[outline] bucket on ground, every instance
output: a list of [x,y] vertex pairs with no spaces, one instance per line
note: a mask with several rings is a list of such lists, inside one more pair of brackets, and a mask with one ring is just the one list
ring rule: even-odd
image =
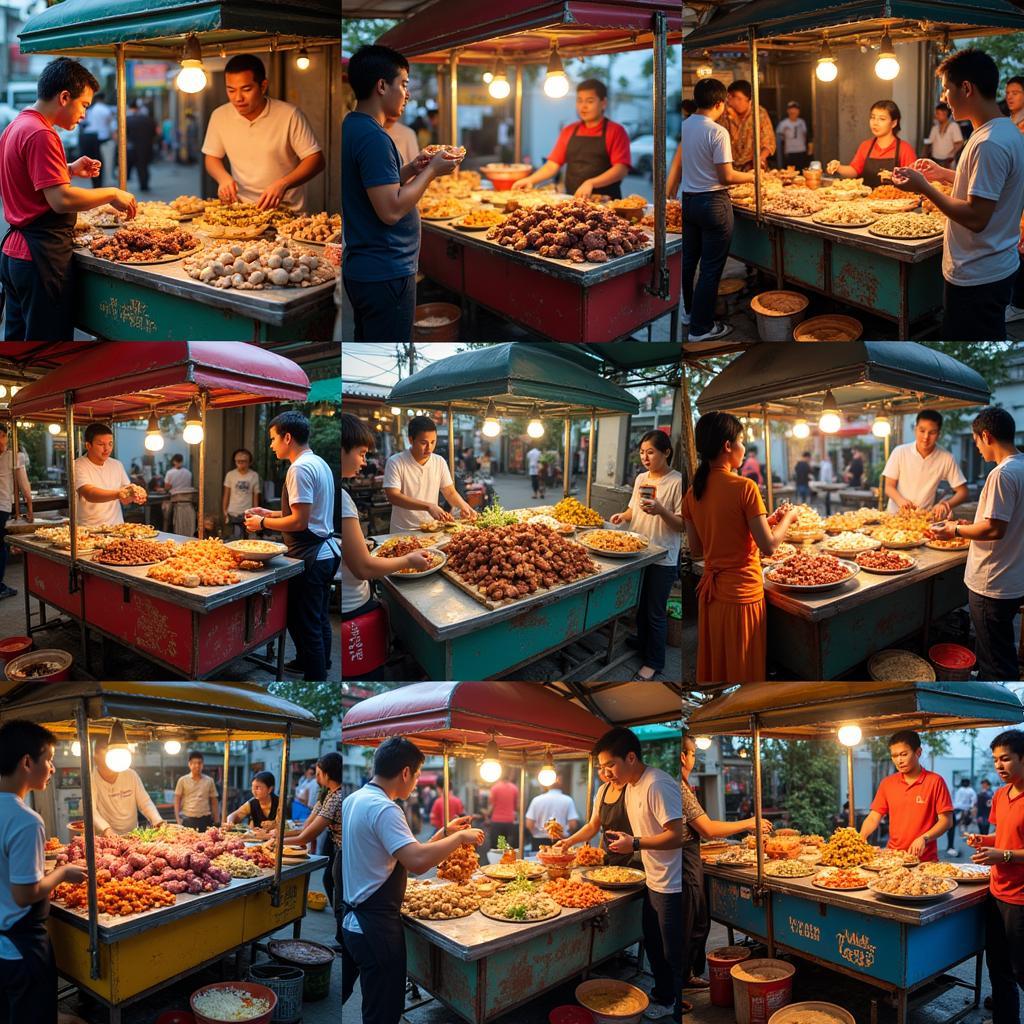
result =
[[728,1007],[733,1005],[733,988],[730,970],[737,962],[747,960],[751,953],[749,948],[737,945],[731,945],[717,948],[706,953],[706,958],[709,966],[710,998],[712,1006]]
[[778,959],[765,958],[761,959],[749,959],[732,967],[730,973],[732,977],[736,1024],[767,1024],[775,1011],[791,1003],[793,978],[795,971],[793,965]]
[[273,990],[277,996],[278,1002],[271,1019],[274,1024],[293,1024],[301,1019],[302,1009],[304,979],[305,975],[302,969],[271,963],[261,963],[250,966],[247,980],[261,984]]
[[928,652],[929,661],[934,666],[937,680],[948,681],[968,681],[971,677],[971,671],[976,663],[976,656],[967,647],[953,643],[941,643],[932,646]]

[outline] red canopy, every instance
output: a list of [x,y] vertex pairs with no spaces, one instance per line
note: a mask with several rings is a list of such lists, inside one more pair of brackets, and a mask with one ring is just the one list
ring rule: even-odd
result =
[[111,342],[90,344],[89,348],[23,389],[11,401],[11,414],[29,418],[63,415],[66,391],[73,394],[76,414],[108,420],[142,418],[155,409],[158,413],[184,410],[201,389],[208,393],[208,408],[227,408],[263,402],[269,399],[304,402],[310,386],[305,372],[295,363],[271,351],[247,343],[233,342],[184,341],[180,342]]
[[494,0],[484,6],[476,0],[448,0],[414,14],[381,36],[378,42],[398,50],[409,59],[420,62],[445,61],[452,48],[458,48],[461,63],[490,64],[496,56],[515,62],[547,62],[553,39],[557,39],[562,58],[651,48],[654,13],[665,12],[670,44],[682,42],[682,15],[680,6],[661,0]]
[[471,681],[467,682],[427,682],[411,684],[364,700],[351,708],[342,720],[342,743],[375,747],[390,736],[403,736],[414,741],[425,753],[439,753],[446,747],[452,755],[481,756],[492,735],[504,754],[519,754],[523,759],[542,757],[549,751],[554,756],[576,756],[589,751],[610,726],[598,717],[536,683]]

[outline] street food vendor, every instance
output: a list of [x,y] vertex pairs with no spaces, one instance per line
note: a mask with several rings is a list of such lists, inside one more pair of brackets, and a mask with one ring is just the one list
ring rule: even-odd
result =
[[61,883],[77,884],[86,880],[85,870],[67,863],[46,874],[44,851],[46,836],[43,818],[24,803],[30,791],[44,791],[55,770],[53,763],[57,737],[38,723],[13,719],[0,726],[0,992],[6,1005],[5,1024],[85,1024],[80,1018],[58,1013],[56,962],[46,927],[50,893]]
[[454,517],[437,503],[442,495],[453,508],[460,508],[463,518],[472,521],[477,515],[456,490],[446,461],[435,452],[437,441],[437,426],[429,416],[416,416],[409,420],[407,431],[410,447],[389,457],[385,465],[383,487],[392,508],[390,532],[417,531],[420,524],[431,519],[443,522],[452,522]]
[[280,796],[274,792],[276,781],[274,775],[267,771],[260,771],[254,775],[251,785],[252,798],[230,813],[225,820],[227,824],[235,824],[248,818],[252,828],[270,830],[276,828],[276,820],[279,810]]
[[100,173],[101,162],[84,155],[69,165],[56,127],[69,131],[80,122],[100,85],[86,67],[64,56],[47,63],[37,83],[37,102],[19,113],[0,136],[0,196],[4,217],[10,226],[0,245],[0,282],[6,307],[5,340],[62,341],[73,337],[72,267],[73,231],[78,212],[109,204],[133,218],[137,207],[134,196],[118,188],[82,188],[71,186],[71,177],[94,178]]
[[946,784],[940,775],[924,768],[920,763],[922,751],[920,735],[912,730],[900,730],[889,738],[888,747],[896,772],[882,780],[871,806],[871,811],[860,827],[860,836],[866,840],[875,832],[884,815],[889,818],[889,837],[887,848],[906,852],[922,861],[938,861],[937,840],[953,825],[953,804]]
[[[889,498],[888,512],[894,513],[902,509],[930,509],[935,519],[948,519],[952,509],[968,499],[968,490],[966,480],[956,460],[949,451],[938,447],[937,443],[943,423],[943,416],[937,410],[925,409],[917,413],[914,442],[896,446],[892,451],[883,470],[886,494]],[[944,480],[954,491],[951,497],[935,502],[937,487]]]
[[[727,88],[727,104],[720,121],[729,133],[734,167],[738,171],[751,171],[754,166],[754,128],[755,114],[753,104],[753,90],[750,81],[741,79],[731,82]],[[760,140],[759,161],[762,168],[766,168],[769,158],[775,154],[777,145],[775,132],[768,110],[759,105],[756,112],[759,120]]]
[[601,833],[602,837],[601,848],[605,854],[605,863],[614,866],[628,866],[637,859],[637,854],[631,851],[624,853],[612,853],[608,851],[609,833],[620,834],[633,834],[633,829],[626,809],[624,796],[625,786],[614,782],[608,770],[599,766],[597,772],[601,785],[595,797],[591,819],[566,838],[556,841],[552,845],[556,852],[566,852],[579,843],[588,844],[591,839]]
[[575,833],[579,825],[579,815],[572,797],[563,791],[563,778],[559,773],[551,786],[545,788],[545,792],[533,798],[525,812],[525,827],[531,833],[533,849],[552,844],[552,837],[547,831],[548,822],[555,821],[561,828],[563,833]]
[[334,483],[332,471],[326,462],[309,447],[310,422],[305,416],[294,409],[278,414],[269,424],[270,447],[277,459],[290,462],[281,496],[281,509],[278,513],[261,507],[246,510],[245,527],[250,533],[260,530],[269,522],[269,528],[281,532],[289,556],[304,561],[304,573],[289,579],[287,627],[298,656],[288,667],[302,671],[306,681],[327,681],[331,658],[332,630],[328,609],[331,588],[341,560],[340,546],[333,537]]
[[[261,209],[272,209],[283,206],[296,212],[306,210],[304,184],[323,172],[326,162],[312,127],[302,111],[291,103],[267,95],[269,85],[263,60],[252,54],[235,54],[225,64],[224,75],[228,102],[214,109],[210,117],[202,148],[206,170],[218,185],[218,197],[227,204],[242,200],[254,203]],[[224,164],[225,156],[230,163],[230,173]]]
[[[361,984],[362,1024],[400,1024],[405,1004],[406,946],[401,911],[409,872],[419,875],[434,867],[463,845],[481,846],[484,838],[482,830],[469,827],[469,816],[455,819],[424,843],[417,842],[397,801],[408,799],[415,789],[425,754],[409,739],[396,736],[386,739],[375,752],[372,779],[342,802],[342,820],[346,846],[342,872],[345,907],[342,923],[342,942],[357,970]],[[344,990],[349,993],[355,980],[348,976]]]
[[[6,526],[14,508],[14,491],[13,454],[9,447],[9,429],[6,423],[0,423],[0,600],[17,595],[18,591],[4,582],[7,562],[7,546],[3,539],[6,534]],[[17,487],[26,504],[26,520],[31,523],[34,519],[31,491],[26,471],[27,457],[24,453],[18,452]]]
[[75,485],[77,498],[77,525],[83,527],[120,524],[124,522],[121,505],[144,504],[147,499],[143,491],[133,489],[122,463],[111,456],[114,441],[111,427],[104,423],[94,422],[87,427],[84,436],[86,454],[74,460]]
[[828,162],[826,169],[828,174],[848,178],[861,177],[867,187],[875,188],[885,183],[878,173],[883,170],[892,173],[896,168],[912,164],[916,159],[916,154],[910,144],[900,138],[901,113],[899,108],[892,100],[879,100],[870,107],[869,125],[871,137],[860,144],[850,164],[842,164],[840,160],[834,159]]
[[544,164],[531,174],[514,182],[513,189],[527,189],[556,175],[561,167],[565,166],[564,191],[576,197],[588,197],[595,193],[615,199],[621,198],[620,183],[629,172],[631,164],[629,138],[625,128],[605,116],[607,105],[607,87],[603,82],[592,78],[579,82],[576,92],[576,109],[579,120],[564,127]]
[[143,816],[153,828],[162,826],[164,821],[144,786],[137,772],[130,768],[116,773],[108,767],[105,758],[109,740],[101,737],[94,742],[94,764],[91,779],[95,832],[111,837],[127,834],[138,827],[139,814]]
[[174,814],[178,824],[204,832],[220,820],[220,813],[216,785],[212,777],[203,772],[205,756],[199,751],[190,751],[187,761],[190,774],[179,777],[175,786],[174,799]]

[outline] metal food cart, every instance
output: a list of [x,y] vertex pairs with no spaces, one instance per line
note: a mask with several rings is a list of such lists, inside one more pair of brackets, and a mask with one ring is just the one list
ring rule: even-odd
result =
[[[109,1008],[109,1024],[121,1024],[125,1009],[133,1003],[292,923],[299,938],[311,873],[325,866],[328,858],[314,855],[299,865],[283,866],[283,844],[278,844],[275,868],[262,870],[259,878],[234,880],[225,888],[193,896],[177,895],[175,905],[100,922],[97,907],[95,835],[91,790],[93,765],[91,739],[108,734],[115,720],[123,724],[130,742],[147,742],[166,739],[224,743],[224,794],[226,799],[231,741],[283,739],[280,779],[286,780],[293,737],[319,737],[322,728],[314,715],[261,689],[257,684],[103,683],[0,683],[0,720],[27,719],[44,725],[62,739],[77,739],[81,747],[84,824],[89,894],[88,911],[53,905],[47,925],[60,974]],[[285,820],[285,800],[281,800],[277,823],[280,830]]]
[[[757,843],[757,866],[749,869],[704,865],[711,916],[733,932],[739,930],[766,943],[771,957],[778,951],[789,952],[883,990],[897,1007],[897,1024],[907,1024],[910,996],[937,979],[972,990],[974,1002],[949,1020],[958,1021],[980,1005],[981,959],[985,944],[984,909],[988,886],[959,887],[951,896],[917,907],[868,892],[841,892],[816,888],[805,878],[783,879],[764,875],[764,848]],[[760,834],[763,801],[761,738],[833,740],[841,724],[857,724],[864,735],[886,735],[905,728],[926,731],[1019,725],[1024,718],[1021,700],[999,683],[959,682],[915,683],[910,682],[818,683],[751,683],[714,698],[694,711],[687,722],[692,734],[752,736],[756,834]],[[846,748],[850,825],[855,823],[856,801],[853,785],[853,747]],[[975,957],[975,978],[973,986],[947,974],[952,968]],[[877,1000],[872,1000],[872,1024],[877,1020]]]

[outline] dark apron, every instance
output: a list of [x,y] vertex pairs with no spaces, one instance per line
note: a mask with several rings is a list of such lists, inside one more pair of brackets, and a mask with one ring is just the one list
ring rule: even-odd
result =
[[49,900],[45,898],[31,906],[29,912],[1,935],[11,941],[21,954],[21,961],[0,961],[0,971],[14,982],[3,985],[8,1004],[9,1020],[14,1024],[56,1024],[58,1017],[57,986],[58,980],[55,959],[45,924],[49,911]]
[[[287,549],[287,555],[307,563],[315,562],[322,546],[330,537],[319,537],[307,528],[300,531],[281,531]],[[286,486],[282,489],[281,502],[281,508],[282,518],[291,515],[291,509]]]
[[633,835],[632,828],[625,806],[625,790],[621,791],[618,800],[612,804],[605,803],[604,798],[610,783],[605,783],[598,792],[597,801],[598,812],[602,833],[601,847],[605,852],[607,864],[615,866],[626,866],[632,863],[639,855],[632,851],[624,854],[609,851],[607,831],[614,831]]
[[[565,189],[571,196],[585,180],[601,175],[612,167],[606,146],[607,119],[603,117],[601,136],[581,137],[577,134],[581,125],[577,123],[566,147],[566,160]],[[621,198],[620,182],[594,189],[595,193],[606,195],[614,199]]]
[[899,139],[897,138],[894,155],[891,159],[876,158],[871,156],[876,142],[873,137],[867,156],[865,160],[862,175],[865,185],[875,188],[884,183],[877,173],[882,170],[893,171],[897,165],[899,153]]
[[[41,281],[47,294],[57,303],[69,303],[71,298],[71,276],[70,271],[73,246],[73,232],[78,213],[72,212],[62,214],[49,210],[28,224],[16,229],[11,227],[0,241],[0,251],[13,230],[18,230],[25,239],[31,255],[34,270]],[[3,310],[4,299],[0,299],[0,314]]]
[[689,966],[687,970],[687,979],[690,975],[699,977],[703,972],[706,965],[705,949],[710,927],[704,881],[703,865],[700,856],[700,836],[695,834],[693,838],[684,842],[682,850],[683,884],[689,895],[687,906],[688,917],[683,932],[689,936]]

